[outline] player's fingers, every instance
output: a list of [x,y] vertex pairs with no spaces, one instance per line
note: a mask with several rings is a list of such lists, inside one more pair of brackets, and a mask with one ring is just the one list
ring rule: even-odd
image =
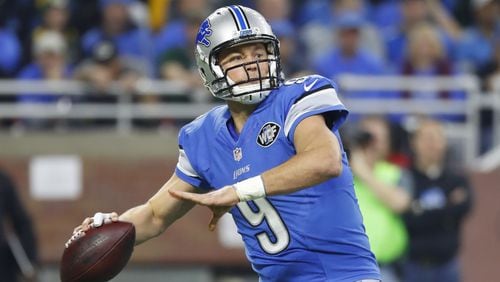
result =
[[211,210],[212,208],[213,215],[211,220],[209,224],[209,229],[210,231],[214,231],[218,222],[223,215],[226,214],[227,211],[230,210],[230,207],[212,207]]
[[78,227],[74,228],[73,233],[74,234],[81,231],[84,231],[84,227],[80,225],[81,226],[76,226]]
[[76,226],[78,227],[75,227],[72,233],[75,233],[81,230],[83,228],[80,226]]
[[92,218],[85,218],[81,225],[76,227],[73,232],[74,233],[78,232],[79,231],[87,231],[89,229],[92,222]]
[[116,212],[112,212],[111,215],[111,219],[113,222],[117,222],[119,220],[119,216]]
[[210,221],[208,226],[209,230],[210,231],[214,231],[217,224],[217,220],[218,221],[215,216],[215,214]]
[[210,222],[209,223],[209,229],[210,231],[214,231],[218,222],[222,215],[218,214],[216,214],[214,213]]
[[118,214],[116,212],[112,212],[112,213],[105,214],[104,223],[105,224],[107,224],[118,221]]
[[93,218],[89,217],[87,217],[87,219],[86,217],[82,223],[83,227],[85,225],[90,225],[92,222]]
[[73,233],[81,232],[85,232],[89,230],[91,227],[91,225],[82,225],[74,229]]
[[214,214],[209,224],[209,229],[210,231],[214,231],[218,223],[218,222],[222,216],[224,214],[218,214],[220,215]]

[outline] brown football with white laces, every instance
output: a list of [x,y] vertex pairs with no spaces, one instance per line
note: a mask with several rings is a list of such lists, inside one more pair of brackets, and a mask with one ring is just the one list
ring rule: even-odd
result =
[[72,242],[64,251],[61,261],[60,268],[60,277],[62,282],[94,282],[109,281],[119,273],[125,266],[129,260],[133,251],[135,242],[135,227],[132,223],[118,221],[103,225],[97,228],[91,228],[81,237]]

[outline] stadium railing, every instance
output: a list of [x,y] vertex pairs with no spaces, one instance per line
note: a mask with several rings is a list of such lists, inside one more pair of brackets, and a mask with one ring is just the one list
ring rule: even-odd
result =
[[[221,103],[215,103],[208,99],[199,99],[201,91],[179,81],[165,81],[142,79],[136,83],[135,88],[132,92],[123,91],[117,83],[111,85],[107,95],[116,96],[116,102],[112,103],[90,102],[78,99],[93,91],[88,85],[80,81],[0,80],[0,119],[22,119],[26,118],[39,119],[116,119],[116,131],[126,134],[133,129],[133,119],[189,119],[194,118]],[[450,136],[464,141],[465,149],[465,160],[470,164],[479,159],[480,117],[480,109],[492,109],[494,114],[493,125],[494,144],[500,145],[500,82],[500,78],[496,81],[494,93],[481,93],[478,78],[471,75],[425,78],[394,76],[366,76],[344,75],[337,78],[342,91],[450,91],[457,90],[465,92],[465,99],[461,100],[430,99],[401,99],[353,98],[345,95],[341,98],[353,113],[364,114],[426,114],[430,115],[443,114],[464,115],[464,121],[446,123]],[[37,103],[29,104],[16,102],[16,97],[24,93],[60,96],[55,103]],[[152,95],[164,97],[190,97],[191,102],[173,102],[167,100],[152,104],[136,102],[136,98],[145,95]],[[211,97],[206,92],[200,96]],[[3,98],[10,96],[11,100]]]
[[[352,112],[364,114],[435,115],[452,115],[465,117],[454,121],[449,120],[445,122],[448,137],[464,141],[465,162],[471,163],[479,156],[480,116],[480,110],[483,106],[483,96],[480,91],[480,85],[476,76],[466,75],[447,77],[431,77],[427,78],[402,76],[375,76],[341,75],[338,80],[339,84],[343,91],[410,91],[413,95],[411,99],[399,98],[390,99],[370,98],[348,98],[343,100]],[[465,95],[465,99],[429,99],[425,97],[417,97],[421,95],[425,96],[427,91],[431,92],[446,91],[462,91]]]

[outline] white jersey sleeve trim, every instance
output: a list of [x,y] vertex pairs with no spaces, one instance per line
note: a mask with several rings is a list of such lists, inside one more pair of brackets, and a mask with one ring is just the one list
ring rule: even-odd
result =
[[193,168],[184,150],[180,148],[179,152],[179,156],[178,160],[177,167],[180,171],[188,176],[193,177],[199,178],[199,176],[195,170]]
[[304,114],[313,111],[319,110],[323,108],[330,108],[333,106],[344,106],[339,99],[336,92],[334,88],[328,88],[309,95],[301,99],[292,106],[289,111],[285,119],[284,128],[284,134],[288,137],[291,129],[297,119]]

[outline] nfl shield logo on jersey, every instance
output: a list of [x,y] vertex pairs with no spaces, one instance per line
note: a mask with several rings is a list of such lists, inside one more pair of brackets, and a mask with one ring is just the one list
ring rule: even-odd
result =
[[277,124],[273,122],[267,122],[267,123],[263,125],[257,137],[257,142],[260,146],[264,147],[268,147],[274,143],[274,142],[277,138],[280,130],[280,126]]
[[242,152],[241,148],[238,147],[233,150],[233,156],[235,161],[240,161],[242,158]]

